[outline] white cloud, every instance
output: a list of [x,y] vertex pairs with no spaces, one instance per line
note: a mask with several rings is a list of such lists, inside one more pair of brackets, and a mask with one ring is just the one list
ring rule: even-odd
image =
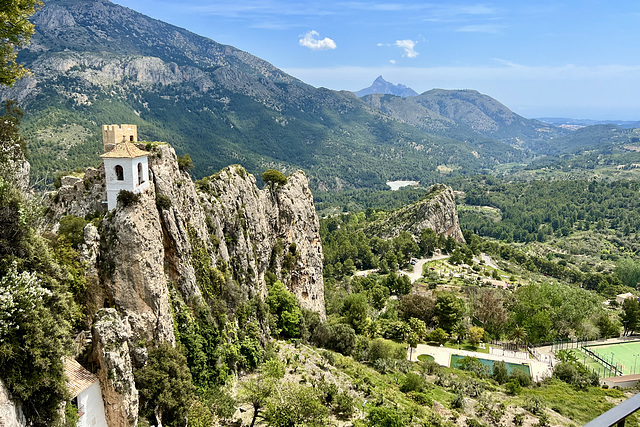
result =
[[313,30],[306,33],[299,41],[299,45],[308,48],[312,50],[332,50],[337,48],[335,41],[327,37],[323,39],[319,39],[319,33]]
[[397,61],[392,59],[389,61],[391,64],[396,64]]
[[406,39],[408,40],[396,40],[395,45],[396,46],[404,50],[405,52],[402,57],[415,58],[420,54],[415,50],[416,41],[410,40]]

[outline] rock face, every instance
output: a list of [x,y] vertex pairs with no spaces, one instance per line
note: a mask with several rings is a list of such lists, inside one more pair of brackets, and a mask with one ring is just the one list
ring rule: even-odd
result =
[[285,185],[281,187],[258,189],[255,178],[239,166],[233,165],[226,168],[202,184],[203,202],[210,231],[217,242],[216,250],[221,260],[231,265],[238,281],[249,285],[251,292],[266,295],[265,274],[270,271],[278,276],[296,296],[302,307],[318,312],[323,319],[325,315],[322,263],[323,258],[319,232],[319,223],[306,177],[301,170],[289,176]]
[[104,309],[97,313],[93,329],[93,352],[92,356],[99,366],[98,372],[103,398],[105,402],[105,413],[107,422],[109,426],[123,427],[136,426],[138,417],[138,392],[135,385],[130,354],[130,349],[127,341],[131,339],[132,332],[126,319],[122,320],[115,309]]
[[370,87],[360,90],[354,93],[359,97],[371,94],[389,94],[399,96],[403,98],[408,97],[415,96],[419,95],[414,90],[404,85],[400,84],[395,85],[385,80],[380,75],[373,83]]
[[22,192],[27,192],[29,185],[30,164],[27,160],[22,149],[18,143],[12,144],[9,140],[0,145],[0,175],[3,179],[13,181]]
[[118,208],[104,218],[101,230],[101,277],[108,304],[115,307],[129,322],[135,341],[175,342],[167,281],[164,271],[164,251],[162,227],[155,200],[153,187],[140,193],[140,201],[129,206],[119,204]]
[[[280,278],[297,297],[303,307],[316,311],[324,318],[324,287],[322,275],[322,248],[319,236],[319,222],[306,176],[300,171],[291,174],[286,185],[259,190],[254,177],[237,165],[229,166],[211,177],[200,181],[198,190],[187,173],[179,169],[175,151],[167,144],[155,144],[149,159],[150,177],[154,185],[140,194],[140,201],[129,206],[121,206],[105,216],[100,230],[89,224],[85,230],[85,240],[80,249],[82,260],[86,262],[90,285],[95,282],[91,305],[97,309],[111,305],[128,320],[137,338],[174,342],[167,283],[175,283],[184,298],[201,298],[193,257],[194,249],[204,250],[210,264],[220,270],[229,272],[246,296],[267,295],[265,275],[269,270]],[[99,208],[104,209],[104,170],[88,169],[83,177],[63,177],[60,189],[50,197],[53,220],[68,214],[84,216]],[[87,192],[87,182],[92,190]]]
[[455,201],[455,197],[451,188],[441,184],[436,184],[429,188],[428,193],[419,201],[396,211],[383,220],[370,225],[369,232],[384,238],[397,236],[401,231],[407,231],[415,237],[419,238],[421,230],[428,228],[433,229],[436,233],[450,236],[458,242],[464,242],[465,240],[460,229]]
[[83,175],[79,176],[62,176],[60,183],[61,185],[57,192],[50,193],[49,202],[49,214],[52,220],[56,221],[66,215],[71,215],[83,217],[97,213],[104,213],[106,209],[106,204],[102,202],[106,200],[106,189],[104,179],[104,169],[101,165],[99,168],[87,168]]
[[[150,186],[130,202],[119,201],[115,209],[106,213],[98,226],[87,223],[79,250],[86,274],[88,321],[93,323],[92,358],[98,367],[109,425],[132,426],[137,422],[138,398],[132,371],[146,364],[149,344],[162,342],[175,343],[172,304],[197,301],[206,302],[212,291],[205,286],[213,275],[220,278],[219,297],[223,302],[228,294],[236,298],[263,298],[267,295],[266,276],[269,271],[283,281],[296,296],[303,307],[316,311],[325,319],[322,249],[319,236],[319,223],[306,176],[301,172],[291,173],[285,185],[259,190],[255,178],[238,165],[230,166],[195,185],[188,174],[179,168],[175,151],[169,145],[154,143],[144,147],[151,151],[149,158]],[[88,170],[83,177],[63,177],[59,191],[51,195],[52,220],[70,214],[81,216],[91,212],[105,200],[104,171]]]
[[10,393],[5,386],[3,381],[0,379],[0,426],[5,427],[22,427],[26,426],[26,420],[22,412],[21,408],[12,401]]

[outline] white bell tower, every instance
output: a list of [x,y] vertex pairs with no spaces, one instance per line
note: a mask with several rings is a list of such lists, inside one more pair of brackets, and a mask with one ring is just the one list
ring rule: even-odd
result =
[[140,193],[149,187],[148,157],[149,152],[141,150],[133,143],[137,141],[137,125],[103,125],[102,130],[105,153],[101,155],[104,165],[106,181],[108,211],[116,208],[118,192],[124,190]]

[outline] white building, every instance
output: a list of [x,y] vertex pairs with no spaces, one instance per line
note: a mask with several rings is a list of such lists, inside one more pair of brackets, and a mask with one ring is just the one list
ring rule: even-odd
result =
[[616,297],[616,302],[621,305],[623,304],[626,299],[632,298],[636,298],[635,295],[629,292],[628,293],[620,294],[619,293]]
[[139,149],[132,143],[137,141],[137,130],[135,125],[122,125],[122,129],[129,131],[125,132],[116,125],[104,125],[103,130],[103,141],[105,153],[101,155],[104,165],[106,181],[108,211],[116,208],[118,193],[123,190],[139,193],[149,187],[148,152]]
[[106,420],[104,406],[98,377],[93,374],[82,367],[78,362],[71,358],[64,358],[63,362],[68,388],[72,397],[72,402],[77,405],[79,418],[76,427],[108,427]]

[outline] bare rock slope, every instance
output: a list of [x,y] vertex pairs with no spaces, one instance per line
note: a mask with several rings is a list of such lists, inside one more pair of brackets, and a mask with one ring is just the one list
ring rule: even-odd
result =
[[418,239],[422,230],[429,228],[440,234],[451,237],[460,243],[465,241],[459,224],[453,189],[442,184],[437,184],[430,187],[427,194],[419,201],[394,212],[384,219],[376,222],[369,227],[369,232],[384,238],[397,236],[400,232],[406,231]]

